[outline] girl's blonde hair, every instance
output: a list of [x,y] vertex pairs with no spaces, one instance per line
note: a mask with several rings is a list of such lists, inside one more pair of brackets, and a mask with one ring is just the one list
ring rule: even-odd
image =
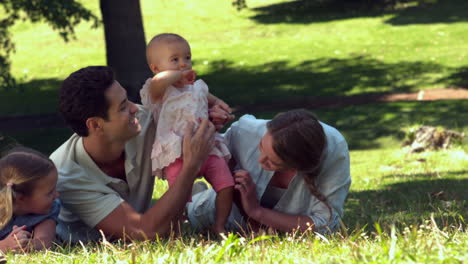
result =
[[16,194],[31,195],[38,180],[50,174],[51,171],[55,169],[53,162],[47,157],[39,152],[26,148],[14,148],[10,153],[0,159],[0,229],[3,229],[13,216],[13,205]]

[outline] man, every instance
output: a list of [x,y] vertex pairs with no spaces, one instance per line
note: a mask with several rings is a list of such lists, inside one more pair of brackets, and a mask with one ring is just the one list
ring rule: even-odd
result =
[[[213,143],[214,125],[207,120],[202,120],[198,129],[192,134],[192,126],[188,125],[183,144],[184,166],[174,185],[154,205],[150,206],[154,182],[154,178],[151,174],[151,166],[150,155],[155,133],[155,125],[148,109],[128,101],[126,91],[115,79],[111,68],[103,66],[91,66],[76,71],[64,80],[60,93],[60,112],[75,134],[53,153],[51,157],[57,167],[59,174],[58,187],[63,205],[59,218],[57,233],[62,240],[74,242],[78,241],[99,240],[102,236],[101,231],[107,238],[142,239],[151,239],[159,235],[167,235],[171,230],[171,223],[183,210],[200,166],[206,158]],[[219,106],[209,115],[220,123],[233,118]]]

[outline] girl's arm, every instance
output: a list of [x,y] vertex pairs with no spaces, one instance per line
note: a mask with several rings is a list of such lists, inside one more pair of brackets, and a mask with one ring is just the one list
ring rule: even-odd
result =
[[52,219],[49,218],[36,225],[33,231],[33,237],[31,238],[30,245],[30,249],[33,250],[38,250],[47,249],[51,247],[54,241],[56,233],[56,222]]
[[182,71],[178,70],[170,70],[166,71],[160,72],[153,77],[151,81],[150,88],[150,94],[153,102],[158,100],[162,98],[165,93],[167,88],[172,85],[178,86],[182,86],[186,84],[190,84],[194,82],[196,76],[196,72],[192,70],[186,70]]
[[5,239],[1,240],[0,241],[0,251],[3,252],[11,250],[11,251],[15,251],[24,250],[28,244],[29,243],[31,234],[27,231],[25,230],[27,226],[22,226],[20,227],[14,226],[12,231]]

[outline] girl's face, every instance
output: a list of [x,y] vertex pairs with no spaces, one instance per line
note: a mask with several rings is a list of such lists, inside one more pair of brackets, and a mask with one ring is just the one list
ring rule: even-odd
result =
[[58,170],[54,169],[45,177],[39,180],[36,184],[32,193],[28,195],[23,195],[18,196],[15,200],[15,214],[47,214],[50,210],[54,200],[59,197],[59,195],[56,189],[57,182],[58,176],[57,171]]
[[185,41],[175,41],[167,43],[163,41],[157,49],[158,49],[159,56],[156,60],[156,67],[157,65],[156,74],[163,71],[174,70],[188,70],[192,69],[191,51],[189,44]]

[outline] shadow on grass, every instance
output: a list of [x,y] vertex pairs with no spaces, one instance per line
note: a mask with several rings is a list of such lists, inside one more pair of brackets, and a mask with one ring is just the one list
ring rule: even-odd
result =
[[397,26],[416,24],[448,23],[467,22],[468,20],[468,1],[464,0],[439,0],[432,4],[420,4],[417,6],[409,7],[400,11],[395,13],[395,16],[387,20],[386,23]]
[[468,112],[468,107],[467,100],[442,100],[440,101],[404,102],[381,103],[357,106],[353,106],[337,109],[309,109],[316,113],[319,119],[335,127],[344,135],[348,142],[350,149],[368,149],[381,147],[380,138],[387,137],[392,137],[400,143],[404,137],[404,133],[403,129],[415,125],[422,125],[441,126],[448,129],[464,132],[468,132],[468,120],[459,114]]
[[385,22],[392,25],[422,24],[435,23],[451,23],[468,21],[468,14],[466,11],[468,8],[468,2],[464,0],[439,0],[432,3],[421,1],[414,6],[402,7],[397,9],[389,10],[389,8],[371,9],[367,8],[365,4],[359,4],[359,1],[324,1],[299,0],[285,3],[278,3],[251,9],[257,12],[250,19],[263,24],[285,23],[298,24],[305,24],[364,17],[374,17],[389,14],[394,14],[394,16]]
[[[321,121],[338,129],[345,137],[351,150],[374,149],[384,147],[381,145],[390,144],[399,146],[403,140],[405,134],[403,130],[409,126],[424,125],[441,126],[445,128],[461,132],[468,133],[468,120],[459,114],[468,112],[468,107],[467,100],[441,100],[439,101],[424,101],[402,102],[380,103],[345,107],[341,108],[326,108],[316,109],[304,107],[316,114]],[[276,111],[249,113],[254,115],[258,118],[271,119],[279,112],[290,110],[290,108],[282,107],[279,105]],[[391,137],[390,142],[382,142],[380,140]],[[236,117],[240,117],[243,113],[239,113]]]
[[[309,96],[341,96],[366,93],[397,92],[416,92],[419,87],[438,85],[443,87],[461,82],[464,75],[459,75],[465,68],[452,68],[429,62],[408,62],[386,63],[366,56],[356,55],[354,57],[343,59],[334,59],[324,58],[306,61],[298,65],[289,65],[287,61],[277,61],[261,65],[239,67],[231,61],[221,60],[210,62],[208,73],[201,76],[209,85],[211,91],[233,105],[240,104],[244,105],[267,102],[280,104],[285,98]],[[449,76],[441,79],[440,75]]]
[[0,90],[1,95],[0,108],[0,116],[11,115],[37,115],[45,113],[54,113],[57,111],[58,99],[58,90],[61,84],[62,80],[54,78],[47,79],[37,79],[27,82],[18,84],[18,86],[7,90]]
[[440,79],[439,81],[445,83],[445,82],[449,84],[450,85],[461,87],[468,88],[468,67],[463,67],[459,68],[454,72],[450,75],[446,77]]
[[46,155],[50,155],[54,151],[64,142],[72,135],[72,131],[67,128],[38,128],[34,129],[20,130],[11,131],[7,131],[2,134],[13,138],[19,143],[24,146],[40,151]]
[[[388,227],[394,224],[398,227],[406,226],[410,225],[417,226],[430,218],[432,213],[439,227],[445,227],[451,225],[468,224],[462,219],[468,219],[468,183],[468,179],[439,179],[427,180],[426,179],[392,184],[379,190],[357,191],[350,192],[345,207],[345,214],[344,221],[350,230],[360,229],[367,224],[366,231],[375,231],[373,225],[376,221],[382,226]],[[447,172],[446,177],[455,176],[458,172]],[[465,174],[468,172],[464,171],[459,173]]]

